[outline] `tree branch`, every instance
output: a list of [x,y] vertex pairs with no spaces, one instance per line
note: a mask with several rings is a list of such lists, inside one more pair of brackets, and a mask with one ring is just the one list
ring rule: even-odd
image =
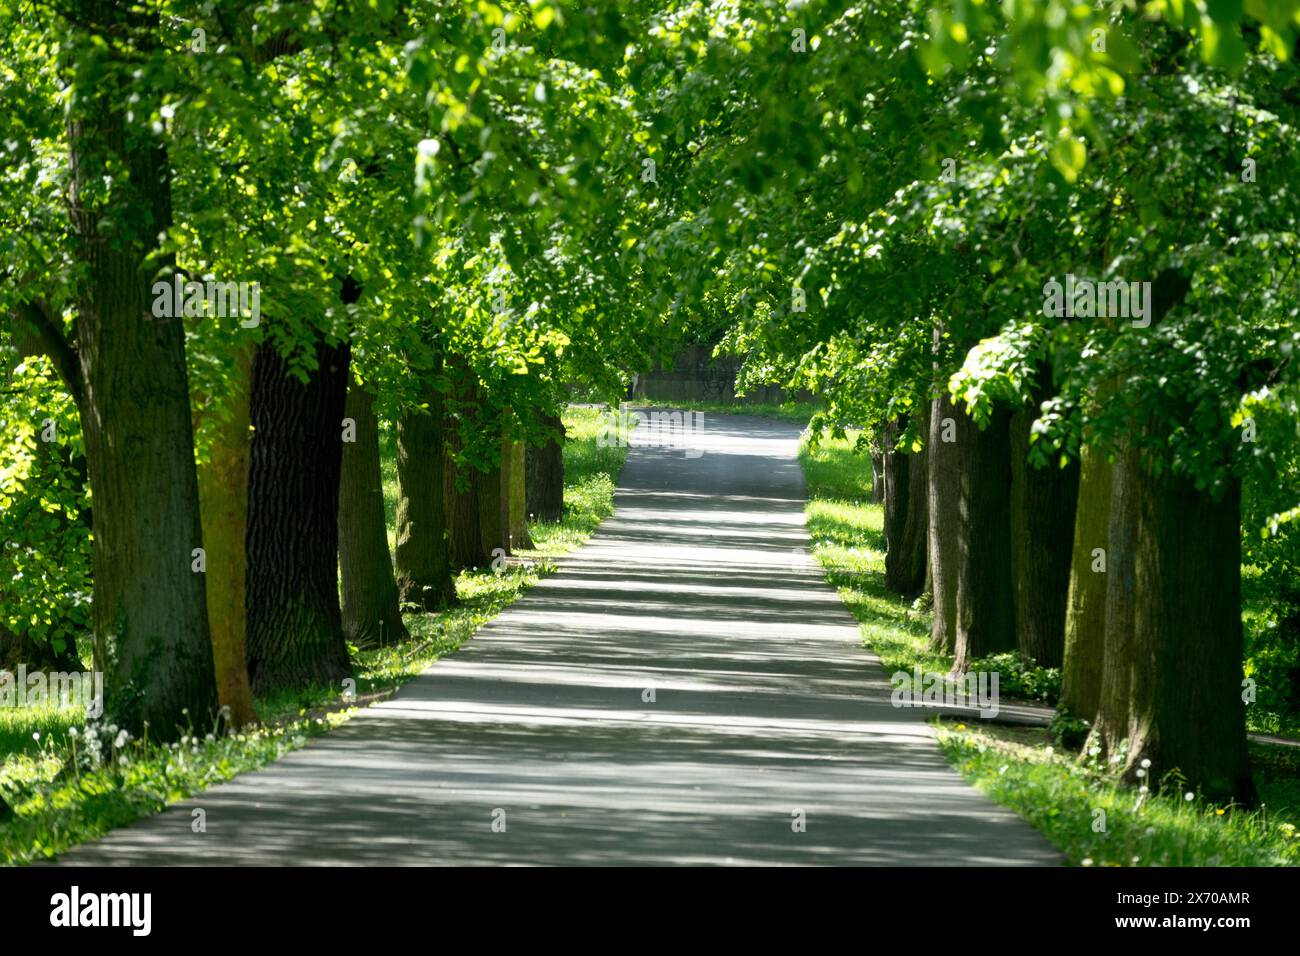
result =
[[83,396],[83,385],[81,377],[79,360],[75,346],[69,343],[63,334],[58,322],[43,302],[25,302],[18,305],[16,311],[19,321],[26,321],[34,334],[34,352],[48,356],[54,364],[75,402],[80,406]]

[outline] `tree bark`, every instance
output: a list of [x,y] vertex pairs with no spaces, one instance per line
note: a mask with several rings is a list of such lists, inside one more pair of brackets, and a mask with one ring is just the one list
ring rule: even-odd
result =
[[1137,527],[1137,507],[1136,488],[1141,483],[1136,452],[1126,443],[1118,447],[1111,473],[1111,494],[1107,520],[1105,622],[1105,640],[1099,703],[1087,748],[1098,745],[1104,759],[1121,752],[1121,746],[1128,736],[1134,665],[1132,637],[1137,599],[1135,558]]
[[444,495],[449,532],[449,557],[454,568],[475,568],[488,565],[490,558],[483,548],[479,522],[478,475],[472,465],[456,460],[465,447],[465,439],[462,430],[478,414],[479,398],[479,384],[474,372],[461,357],[451,354],[447,360],[453,390],[449,397],[444,431],[447,460],[445,468]]
[[508,484],[508,512],[509,532],[508,536],[512,550],[532,549],[534,547],[528,528],[528,516],[526,506],[526,481],[525,468],[526,454],[524,442],[519,440],[507,441],[503,453],[503,461],[509,461]]
[[910,460],[908,455],[895,451],[894,446],[905,425],[905,421],[896,419],[885,422],[881,428],[880,476],[883,507],[882,532],[886,550],[886,586],[890,583],[890,567],[889,554],[894,550],[896,542],[901,542],[908,509],[909,469]]
[[426,611],[435,611],[455,601],[456,595],[449,556],[444,479],[445,460],[442,395],[430,380],[421,388],[420,407],[404,409],[398,423],[397,462],[399,493],[397,516],[397,584],[402,602],[414,604]]
[[1199,790],[1211,800],[1253,803],[1255,797],[1247,756],[1244,704],[1241,695],[1243,642],[1241,618],[1240,485],[1234,480],[1218,502],[1196,490],[1191,481],[1165,472],[1158,476],[1145,471],[1135,488],[1137,522],[1135,570],[1137,600],[1133,622],[1131,698],[1128,725],[1129,746],[1125,772],[1131,781],[1144,760],[1150,761],[1147,779],[1159,779],[1176,769],[1183,776],[1182,789]]
[[957,410],[947,394],[943,393],[932,401],[928,462],[929,566],[932,599],[932,622],[931,647],[938,652],[953,654],[956,646],[957,530],[961,520],[960,503],[961,457],[955,429]]
[[564,425],[559,415],[544,413],[541,417],[541,424],[549,430],[553,429],[556,434],[540,445],[530,445],[526,452],[526,509],[533,522],[557,523],[562,519],[563,509],[564,468],[563,459]]
[[872,469],[872,501],[878,503],[885,503],[884,453],[877,450],[872,450],[870,457]]
[[1028,463],[1030,429],[1038,413],[1036,402],[1015,412],[1011,418],[1011,464],[1012,468],[1011,533],[1016,637],[1021,655],[1043,667],[1062,667],[1064,654],[1065,624],[1069,590],[1075,511],[1078,496],[1079,470],[1075,461],[1063,468],[1051,464],[1037,469]]
[[981,431],[963,410],[954,408],[962,468],[959,483],[959,519],[957,529],[956,641],[953,670],[959,674],[968,671],[974,659],[1016,648],[1015,619],[1011,573],[1011,520],[1010,411],[995,407],[987,427]]
[[352,674],[340,616],[338,571],[338,511],[344,413],[351,351],[347,345],[333,348],[321,342],[316,347],[317,366],[306,384],[288,375],[288,364],[271,343],[259,346],[254,362],[251,412],[254,431],[249,479],[247,629],[250,680],[255,693],[320,685],[335,687]]
[[353,378],[349,383],[344,415],[354,423],[356,441],[343,443],[338,516],[342,627],[345,639],[359,647],[377,647],[405,641],[409,636],[399,610],[399,594],[388,544],[379,448],[379,423],[374,410],[374,396]]
[[472,568],[486,565],[489,559],[483,549],[479,523],[478,476],[470,465],[457,466],[452,455],[460,446],[460,437],[451,429],[447,434],[447,452],[444,483],[444,498],[447,504],[447,518],[449,526],[449,558],[454,568]]
[[[193,570],[193,550],[202,543],[182,317],[154,317],[150,289],[155,270],[170,263],[157,259],[158,237],[171,226],[170,166],[163,142],[124,114],[148,115],[161,100],[135,61],[157,31],[157,17],[105,0],[81,0],[71,14],[78,73],[68,126],[71,182],[69,197],[74,253],[83,268],[78,281],[76,348],[83,391],[80,412],[95,510],[93,544],[95,659],[105,671],[106,715],[137,736],[148,722],[153,739],[178,737],[192,723],[208,726],[218,707],[203,576]],[[92,37],[114,37],[108,45],[90,43]],[[109,176],[114,186],[106,198],[104,183]]]
[[[924,446],[920,452],[887,450],[885,464],[886,487],[885,518],[887,545],[885,560],[885,586],[906,597],[916,597],[926,586],[928,539],[928,483],[927,450]],[[928,407],[920,423],[923,435],[928,431],[929,413]],[[891,438],[896,439],[903,429],[901,421]]]
[[508,480],[508,471],[503,475],[503,462],[497,462],[488,472],[475,472],[475,481],[478,493],[480,538],[482,548],[490,561],[499,556],[498,552],[510,554],[508,538],[509,521],[508,512],[508,496],[505,492],[505,485]]
[[197,469],[206,562],[207,606],[219,703],[229,711],[228,721],[239,728],[256,720],[248,674],[246,651],[246,584],[247,566],[245,544],[247,523],[250,444],[250,399],[253,350],[251,344],[236,355],[231,386],[220,421],[216,422],[207,460]]
[[1111,496],[1111,467],[1101,450],[1085,445],[1081,454],[1079,489],[1072,550],[1062,678],[1061,707],[1075,717],[1094,722],[1099,707],[1106,639],[1106,613],[1107,572],[1094,570],[1096,549],[1106,550]]

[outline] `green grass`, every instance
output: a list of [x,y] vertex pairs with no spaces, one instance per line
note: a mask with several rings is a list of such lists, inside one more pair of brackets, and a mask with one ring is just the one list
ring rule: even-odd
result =
[[30,706],[19,709],[0,708],[0,755],[11,755],[37,753],[41,748],[40,741],[55,737],[66,736],[67,732],[76,722],[80,714],[77,708],[57,706],[48,703],[37,706]]
[[[554,568],[553,558],[580,545],[613,509],[613,493],[627,447],[598,441],[606,420],[594,409],[569,409],[565,414],[565,507],[561,522],[529,526],[537,550],[520,553],[524,561],[498,570],[465,570],[456,578],[458,605],[439,614],[411,614],[404,617],[412,637],[407,643],[353,653],[357,699],[343,699],[336,687],[307,688],[254,701],[262,725],[237,733],[218,733],[216,728],[195,728],[178,744],[164,746],[145,740],[126,740],[121,747],[107,746],[96,763],[85,745],[84,718],[75,708],[49,706],[0,710],[0,863],[23,864],[50,857],[76,844],[94,838],[238,774],[263,766],[349,718],[359,705],[386,695],[470,638],[474,632]],[[381,462],[391,525],[397,496],[392,441],[381,443]],[[98,735],[115,742],[117,728],[103,727]]]
[[805,511],[806,524],[814,543],[813,554],[825,570],[828,583],[837,589],[843,602],[860,622],[864,642],[879,656],[886,671],[907,670],[919,665],[925,672],[947,672],[952,660],[929,649],[930,622],[926,610],[891,593],[884,585],[883,507],[870,499],[872,486],[870,458],[853,450],[859,433],[851,430],[841,440],[824,435],[814,448],[805,440],[799,452],[809,496]]
[[[1089,766],[1073,752],[1056,748],[1050,730],[940,724],[939,743],[949,759],[970,782],[1038,827],[1073,865],[1294,865],[1300,862],[1300,751],[1284,747],[1251,744],[1252,766],[1262,806],[1249,812],[1187,800],[1175,781],[1156,782],[1156,793],[1141,794],[1116,782],[1104,767]],[[858,434],[850,432],[845,439],[824,438],[814,449],[805,442],[799,454],[808,488],[806,523],[825,576],[860,623],[863,642],[879,656],[887,673],[920,666],[926,673],[947,673],[952,658],[929,648],[930,614],[922,601],[907,602],[884,588],[883,507],[871,501],[871,459],[852,450]],[[1059,684],[1059,672],[1025,666],[1012,654],[975,662],[976,669],[999,670],[1002,696],[1052,701]],[[1105,811],[1105,832],[1093,830],[1098,809]]]
[[1079,761],[1073,753],[1054,750],[1046,731],[986,726],[977,730],[960,723],[940,723],[938,734],[941,749],[969,782],[1040,829],[1073,866],[1290,866],[1300,864],[1300,803],[1297,799],[1295,755],[1279,755],[1284,763],[1255,761],[1263,806],[1252,811],[1216,806],[1195,798],[1190,800],[1176,781],[1157,781],[1151,793],[1117,784],[1104,770]]

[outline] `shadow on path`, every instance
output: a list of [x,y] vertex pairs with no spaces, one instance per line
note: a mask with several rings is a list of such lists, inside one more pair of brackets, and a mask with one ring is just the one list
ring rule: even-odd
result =
[[[454,654],[342,727],[260,771],[249,773],[62,857],[70,864],[916,864],[1052,864],[1061,858],[1036,831],[965,784],[940,753],[921,712],[890,707],[887,677],[860,643],[857,625],[813,563],[803,521],[803,483],[796,457],[799,426],[741,417],[708,415],[693,458],[681,449],[633,448],[623,472],[614,513],[589,543]],[[207,833],[191,832],[191,810],[206,810]]]

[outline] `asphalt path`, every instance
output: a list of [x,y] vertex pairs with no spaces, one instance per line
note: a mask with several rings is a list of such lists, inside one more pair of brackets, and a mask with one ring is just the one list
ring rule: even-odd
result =
[[[1037,831],[966,784],[941,755],[922,711],[890,706],[890,685],[876,658],[860,644],[859,628],[814,564],[803,520],[804,486],[797,458],[799,427],[764,419],[706,414],[700,427],[659,434],[658,447],[632,447],[617,490],[615,512],[587,544],[457,651],[344,725],[275,762],[63,855],[61,863],[105,865],[214,864],[251,865],[450,864],[858,864],[931,865],[1056,864],[1062,860]],[[205,810],[206,832],[193,832],[195,808]],[[643,425],[641,442],[655,441],[654,428]]]

